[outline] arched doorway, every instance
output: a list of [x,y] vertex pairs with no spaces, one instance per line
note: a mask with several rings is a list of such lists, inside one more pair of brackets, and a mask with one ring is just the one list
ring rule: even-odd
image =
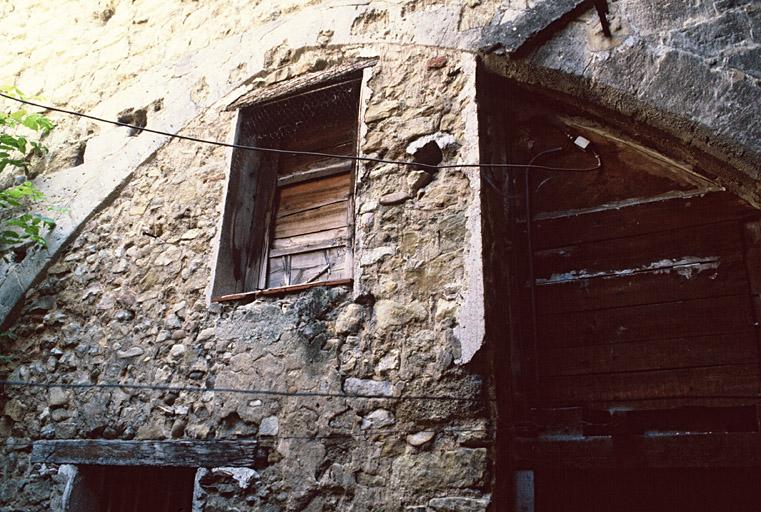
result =
[[[506,498],[521,510],[727,510],[758,510],[761,500],[754,486],[761,474],[761,432],[757,410],[761,385],[758,327],[761,286],[761,212],[723,187],[697,164],[681,162],[638,141],[635,128],[584,113],[495,77],[482,76],[480,94],[482,161],[550,166],[483,169],[487,217],[487,271],[492,289],[487,324],[493,345],[500,412],[498,478]],[[507,490],[516,475],[520,485]]]

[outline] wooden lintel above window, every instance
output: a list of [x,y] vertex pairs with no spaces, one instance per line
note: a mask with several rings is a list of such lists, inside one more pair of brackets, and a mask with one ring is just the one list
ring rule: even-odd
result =
[[243,467],[259,467],[264,465],[267,457],[267,449],[255,440],[231,440],[197,441],[183,440],[171,441],[73,440],[43,440],[33,443],[31,461],[37,463],[71,464],[82,465],[196,467],[238,466]]

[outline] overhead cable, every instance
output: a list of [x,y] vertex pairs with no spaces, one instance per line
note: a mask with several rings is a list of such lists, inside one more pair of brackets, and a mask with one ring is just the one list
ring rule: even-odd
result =
[[478,397],[470,398],[441,395],[398,395],[376,394],[300,391],[289,391],[266,389],[246,388],[177,386],[157,384],[122,383],[52,383],[12,380],[0,380],[0,386],[19,387],[54,388],[75,389],[115,389],[119,388],[141,390],[151,390],[171,392],[180,392],[203,393],[210,392],[243,394],[265,396],[298,397],[338,398],[361,399],[377,399],[397,401],[427,400],[432,401],[453,401],[464,402],[493,401],[494,399]]
[[211,140],[158,130],[104,118],[72,110],[46,105],[15,97],[1,92],[0,97],[53,112],[57,112],[132,129],[138,133],[143,131],[180,140],[184,140],[206,144],[237,149],[281,154],[310,156],[385,164],[391,164],[422,169],[437,170],[459,168],[529,168],[560,172],[588,172],[597,171],[602,167],[599,155],[593,153],[597,161],[595,166],[585,168],[563,167],[506,163],[473,163],[434,165],[408,161],[395,160],[364,156],[341,155],[310,151],[288,150],[284,149],[237,144]]

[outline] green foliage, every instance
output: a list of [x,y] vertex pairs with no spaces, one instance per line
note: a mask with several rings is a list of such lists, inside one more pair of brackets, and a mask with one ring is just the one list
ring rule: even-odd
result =
[[[31,211],[34,204],[44,201],[45,195],[27,180],[19,184],[0,191],[0,258],[9,260],[14,251],[29,244],[45,247],[44,233],[55,226],[55,222],[49,217]],[[14,110],[0,111],[0,173],[9,168],[15,169],[18,173],[25,175],[33,158],[47,154],[47,148],[39,141],[54,128],[54,124],[41,113],[31,112],[24,108],[18,108]],[[3,93],[19,98],[25,97],[16,87],[0,87]]]

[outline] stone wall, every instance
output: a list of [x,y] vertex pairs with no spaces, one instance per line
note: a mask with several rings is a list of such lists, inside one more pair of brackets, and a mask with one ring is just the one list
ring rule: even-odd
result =
[[[484,220],[478,171],[453,169],[430,172],[388,165],[358,166],[355,284],[225,305],[206,303],[213,244],[225,182],[226,150],[142,133],[132,138],[124,129],[58,116],[59,126],[48,141],[53,155],[34,169],[55,201],[68,207],[51,239],[50,252],[33,255],[16,266],[0,269],[0,316],[3,320],[26,292],[14,330],[19,334],[0,373],[13,379],[52,383],[144,382],[176,386],[267,388],[335,395],[346,392],[457,396],[473,400],[348,399],[337,396],[290,397],[119,389],[73,390],[6,387],[0,395],[0,434],[5,440],[0,468],[0,508],[11,511],[59,510],[67,476],[52,465],[29,463],[31,444],[37,439],[199,439],[258,438],[272,446],[267,467],[244,473],[212,468],[198,479],[199,498],[206,510],[396,510],[427,511],[485,510],[495,498],[493,371],[495,352],[485,330],[483,261],[496,262],[491,239],[498,230],[493,219]],[[55,103],[113,118],[129,109],[148,108],[148,126],[213,140],[229,140],[233,114],[224,108],[238,96],[361,57],[380,57],[365,88],[362,153],[405,160],[426,141],[438,141],[446,164],[479,160],[475,70],[478,51],[491,71],[586,101],[674,136],[718,162],[722,181],[752,199],[757,196],[758,102],[749,101],[758,90],[758,9],[749,1],[672,2],[668,10],[624,0],[610,3],[617,20],[615,44],[606,46],[595,33],[598,21],[576,1],[333,0],[260,2],[115,1],[3,4],[0,12],[8,21],[8,49],[0,58],[4,78]],[[683,75],[695,80],[670,94]],[[486,279],[500,279],[497,268]],[[490,510],[506,509],[496,500]]]
[[[472,261],[473,218],[478,221],[479,188],[472,172],[453,169],[433,173],[390,165],[361,165],[357,172],[357,280],[352,287],[317,288],[297,294],[233,304],[206,304],[213,243],[225,181],[226,149],[173,140],[140,167],[114,201],[93,219],[28,295],[19,322],[13,327],[18,336],[8,370],[10,379],[67,383],[135,382],[179,386],[268,389],[337,394],[442,395],[473,400],[350,399],[339,397],[278,397],[210,392],[203,393],[118,389],[81,390],[5,388],[1,432],[7,440],[1,501],[11,510],[41,510],[58,507],[55,467],[28,464],[29,442],[38,439],[185,439],[258,438],[271,444],[270,463],[244,488],[223,471],[211,471],[200,480],[208,510],[228,510],[234,502],[269,510],[395,510],[432,503],[433,510],[449,510],[445,497],[483,510],[488,503],[493,475],[489,466],[493,425],[488,404],[488,374],[456,364],[462,346],[455,334],[460,312],[468,306],[468,274],[480,261]],[[380,58],[367,84],[363,153],[393,158],[410,158],[407,147],[425,136],[441,141],[445,163],[473,159],[478,147],[475,124],[475,62],[472,56],[444,50],[383,46],[295,52],[280,48],[271,71],[260,78],[264,86],[275,76],[292,76],[321,67],[372,53]],[[182,133],[217,140],[228,139],[232,115],[222,104],[206,111]]]

